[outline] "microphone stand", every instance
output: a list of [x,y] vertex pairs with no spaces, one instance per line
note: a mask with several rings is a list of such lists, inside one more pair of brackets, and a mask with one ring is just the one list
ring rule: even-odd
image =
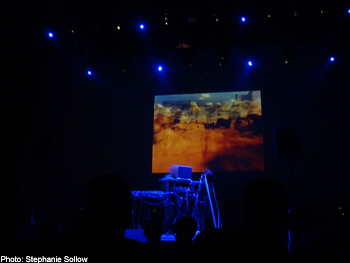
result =
[[214,228],[217,228],[216,219],[216,218],[212,202],[210,192],[208,183],[206,174],[204,177],[204,181],[206,186],[207,192],[208,197],[211,210],[212,214],[213,221],[214,225]]
[[[220,213],[219,209],[215,192],[214,185],[215,184],[211,183],[211,186],[213,197],[215,201],[217,215],[217,219],[216,216],[212,200],[209,186],[206,173],[202,175],[204,175],[204,181],[206,186],[207,192],[208,197],[212,215],[214,227],[215,229],[222,228],[220,220]],[[213,176],[212,172],[210,175]]]

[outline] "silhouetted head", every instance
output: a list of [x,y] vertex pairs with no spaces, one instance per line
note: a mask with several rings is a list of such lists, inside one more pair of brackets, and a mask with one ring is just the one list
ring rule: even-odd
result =
[[107,174],[108,175],[103,175],[96,178],[90,183],[88,194],[88,210],[90,223],[93,229],[98,229],[100,235],[116,235],[119,237],[123,237],[126,228],[131,220],[132,207],[131,204],[131,192],[127,182],[121,175]]
[[144,234],[147,239],[149,244],[156,244],[160,243],[162,232],[162,227],[160,223],[154,220],[150,220],[146,222],[144,226]]
[[185,216],[187,217],[180,217],[175,226],[174,230],[176,237],[176,241],[179,242],[191,242],[195,235],[197,231],[197,224],[196,220],[192,217],[191,217]]
[[241,196],[242,200],[243,218],[243,225],[246,230],[258,231],[259,232],[264,231],[273,234],[273,231],[278,231],[286,224],[287,214],[287,196],[285,188],[280,182],[272,178],[262,178],[249,183],[244,187]]
[[174,164],[169,167],[169,172],[173,178],[177,178],[178,172],[178,165]]

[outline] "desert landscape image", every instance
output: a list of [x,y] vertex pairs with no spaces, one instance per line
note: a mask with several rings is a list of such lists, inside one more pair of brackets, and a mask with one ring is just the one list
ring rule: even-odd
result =
[[206,169],[223,172],[228,171],[264,171],[263,127],[260,91],[243,91],[239,92],[204,93],[155,96],[154,105],[154,130],[152,164],[152,173],[167,173],[170,164],[193,166],[193,172],[202,172]]

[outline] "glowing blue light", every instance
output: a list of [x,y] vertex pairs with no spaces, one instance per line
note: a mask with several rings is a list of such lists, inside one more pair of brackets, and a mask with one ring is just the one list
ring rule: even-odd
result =
[[87,73],[90,77],[92,74],[93,73],[89,70],[88,69]]
[[241,19],[242,22],[245,22],[246,20],[245,16],[244,18],[243,16]]
[[348,9],[348,13],[350,14],[350,9]]
[[50,38],[53,38],[54,34],[51,32],[49,32],[48,35]]
[[162,66],[159,66],[158,69],[158,71],[162,71],[163,70]]
[[141,23],[139,27],[141,28],[139,29],[144,29],[144,25],[142,24]]
[[333,57],[334,56],[330,57],[330,61],[332,62],[336,59]]
[[251,66],[249,67],[253,66],[253,62],[252,61],[248,61],[248,66]]

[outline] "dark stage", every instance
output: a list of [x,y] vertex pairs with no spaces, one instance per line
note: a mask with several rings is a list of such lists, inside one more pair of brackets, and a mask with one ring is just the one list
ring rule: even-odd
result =
[[[286,230],[290,229],[292,243],[298,253],[306,253],[309,244],[320,242],[329,248],[331,239],[338,249],[348,249],[350,196],[349,192],[350,178],[348,160],[350,145],[348,115],[349,101],[350,21],[349,4],[342,1],[211,1],[153,1],[45,1],[13,1],[6,3],[1,12],[5,21],[3,33],[5,77],[1,86],[1,126],[0,130],[2,226],[7,238],[21,237],[39,239],[44,226],[51,223],[65,233],[75,229],[85,228],[91,220],[88,205],[88,188],[97,176],[109,174],[120,175],[128,182],[132,208],[126,236],[145,241],[143,225],[151,218],[162,222],[164,215],[164,185],[160,180],[166,175],[171,164],[193,167],[190,180],[198,183],[206,168],[215,174],[214,183],[220,218],[214,225],[210,206],[206,203],[206,224],[198,222],[200,215],[196,217],[200,232],[215,229],[231,232],[242,231],[246,223],[242,193],[246,186],[263,178],[272,178],[282,185],[286,194]],[[191,185],[176,192],[176,204],[187,205],[181,216],[193,216],[196,197],[195,187]],[[284,137],[276,143],[276,128],[288,128],[294,132],[294,137]],[[163,242],[176,243],[174,233],[163,234]],[[257,198],[252,210],[262,206]],[[266,190],[261,193],[262,198],[270,192]],[[270,204],[278,200],[270,199]]]

